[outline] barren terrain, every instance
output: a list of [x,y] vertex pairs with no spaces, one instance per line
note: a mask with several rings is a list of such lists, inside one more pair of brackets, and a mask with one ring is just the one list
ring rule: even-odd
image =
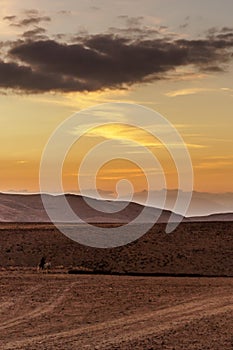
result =
[[[53,267],[62,266],[67,267],[78,267],[100,272],[143,273],[177,275],[177,274],[209,276],[233,276],[233,222],[211,222],[209,223],[183,223],[171,234],[165,234],[165,224],[157,224],[146,234],[136,241],[126,246],[110,249],[99,249],[83,246],[71,240],[58,231],[52,224],[26,224],[0,223],[0,267],[36,267],[42,255],[46,255],[48,261],[51,261]],[[88,236],[88,228],[84,231]],[[77,230],[82,229],[77,226]]]
[[12,271],[5,271],[0,273],[0,313],[1,317],[0,328],[0,349],[42,349],[46,350],[55,349],[155,349],[193,349],[230,350],[233,346],[232,321],[233,313],[233,297],[232,293],[233,283],[232,278],[190,278],[106,276],[94,275],[71,275],[59,273],[38,274],[30,269]]
[[[1,223],[0,231],[0,349],[43,350],[80,350],[84,349],[125,350],[233,350],[232,320],[233,316],[233,268],[232,249],[233,245],[232,222],[216,223],[182,223],[172,235],[164,232],[165,224],[158,224],[149,232],[138,240],[126,246],[113,249],[96,249],[82,246],[61,234],[52,224],[25,224]],[[36,267],[42,255],[46,255],[47,259],[52,262],[52,269],[47,273],[37,273]],[[67,272],[79,270],[87,274],[70,274]],[[110,275],[114,273],[127,274],[122,276]],[[155,276],[142,276],[146,274]]]

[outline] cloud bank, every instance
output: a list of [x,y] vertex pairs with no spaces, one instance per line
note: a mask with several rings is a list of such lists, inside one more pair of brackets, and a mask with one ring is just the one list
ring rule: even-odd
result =
[[[92,35],[84,33],[72,38],[68,43],[60,40],[48,37],[44,28],[36,26],[42,21],[50,21],[49,17],[40,15],[34,11],[30,13],[24,18],[19,20],[16,16],[8,16],[4,18],[12,24],[22,27],[33,24],[35,26],[26,30],[17,41],[1,43],[1,51],[4,47],[4,56],[0,54],[0,89],[26,93],[42,93],[51,91],[60,92],[97,91],[107,89],[120,89],[127,88],[134,84],[146,83],[169,78],[169,74],[174,73],[179,68],[191,67],[194,72],[223,72],[233,59],[233,28],[210,29],[203,38],[194,40],[165,35],[160,31],[136,26],[141,19],[134,20],[127,29],[102,34]],[[135,26],[133,31],[131,25]]]

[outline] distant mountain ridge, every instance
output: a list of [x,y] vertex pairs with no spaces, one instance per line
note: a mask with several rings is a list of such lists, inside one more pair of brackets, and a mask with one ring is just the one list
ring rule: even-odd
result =
[[[190,217],[208,215],[220,213],[229,213],[233,212],[233,192],[219,193],[214,193],[202,192],[192,191],[192,199],[189,206],[186,216]],[[150,197],[154,197],[153,202],[147,204],[151,206],[159,207],[158,203],[165,193],[166,195],[166,199],[164,208],[171,211],[174,206],[177,196],[178,192],[180,193],[181,197],[186,195],[184,191],[175,189],[173,190],[169,190],[153,191]],[[134,193],[133,201],[140,204],[144,204],[147,197],[147,191],[143,191]]]
[[[193,191],[192,194],[192,198],[188,209],[186,215],[188,217],[208,215],[219,213],[229,213],[233,212],[233,192],[217,193],[213,193]],[[163,198],[166,198],[165,202],[164,209],[172,211],[174,207],[178,194],[185,199],[187,193],[181,190],[175,189],[169,189],[167,190],[163,189],[159,190],[150,191],[150,200],[147,205],[157,208],[161,207],[160,203],[163,202]],[[143,205],[146,203],[148,194],[147,189],[139,192],[135,192],[132,199],[133,202]],[[110,191],[98,190],[99,198],[110,200],[114,200],[114,194]],[[96,198],[96,192],[90,189],[91,190],[85,190],[84,195],[88,197]],[[131,196],[130,194],[121,196],[118,200],[127,201]]]
[[[49,201],[51,210],[56,210],[61,202],[63,195],[35,194],[4,194],[0,193],[0,222],[51,222],[44,208],[41,196],[47,196]],[[132,202],[127,205],[127,203],[118,201],[102,200],[98,200],[90,198],[87,200],[96,207],[97,202],[101,211],[95,210],[88,205],[82,196],[73,194],[66,194],[65,196],[69,204],[73,210],[83,221],[91,223],[125,223],[130,222],[138,216],[144,207],[138,204]],[[151,208],[147,208],[146,214],[144,218],[145,222],[154,222],[154,216],[159,214],[161,209]],[[172,212],[166,210],[162,212],[158,222],[167,222]],[[116,213],[108,213],[110,208],[115,209]],[[121,211],[122,203],[125,208]],[[177,219],[181,217],[178,214]]]
[[[95,205],[98,201],[98,205],[102,211],[98,211],[90,207],[86,202],[82,196],[73,194],[65,194],[66,198],[74,212],[85,222],[94,223],[127,223],[132,221],[140,214],[144,207],[143,205],[133,202],[128,203],[120,201],[108,200],[100,200],[89,198],[89,201]],[[51,222],[44,208],[40,194],[18,194],[0,193],[0,222]],[[143,219],[146,222],[153,222],[155,217],[161,212],[161,214],[158,220],[159,223],[167,223],[172,212],[165,209],[161,211],[160,209],[152,207],[147,207],[146,213]],[[218,213],[206,216],[196,216],[183,218],[183,221],[233,221],[233,213],[229,212],[230,213]],[[42,196],[48,196],[52,208],[56,209],[63,195],[56,195],[42,194]],[[173,221],[179,221],[182,217],[176,213]],[[118,212],[115,213],[108,213],[110,207]],[[122,211],[121,208],[122,204],[127,205]]]
[[192,222],[219,222],[224,221],[224,222],[228,221],[233,221],[233,213],[215,213],[217,214],[213,214],[202,216],[198,216],[190,217],[186,218],[187,221]]

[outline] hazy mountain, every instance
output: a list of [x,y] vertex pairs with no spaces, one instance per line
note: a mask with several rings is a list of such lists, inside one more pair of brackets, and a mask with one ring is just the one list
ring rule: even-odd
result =
[[[136,203],[131,202],[127,206],[127,203],[119,201],[99,200],[89,198],[90,203],[94,206],[98,205],[99,211],[92,208],[88,205],[82,196],[71,194],[66,194],[66,198],[74,212],[83,220],[91,223],[96,222],[101,223],[105,222],[126,223],[131,221],[137,217],[140,214],[144,207]],[[27,195],[21,194],[0,194],[0,221],[9,222],[46,222],[50,221],[44,208],[40,194]],[[60,206],[63,195],[58,195],[54,196],[45,194],[42,196],[47,196],[49,203],[50,209],[56,211]],[[143,218],[143,221],[148,222],[153,222],[155,217],[160,213],[160,209],[147,207],[146,212]],[[158,222],[167,222],[172,212],[164,210],[161,214]],[[180,219],[179,214],[175,218]],[[115,213],[111,213],[110,211],[115,211]],[[122,207],[126,207],[125,208],[121,210]]]
[[[82,196],[71,194],[66,194],[66,199],[75,213],[84,221],[92,223],[96,222],[101,223],[116,222],[114,223],[130,222],[138,216],[144,208],[142,205],[134,202],[129,203],[120,201],[106,200],[88,199],[93,206],[98,205],[99,210],[95,210],[88,205]],[[44,208],[40,194],[6,194],[0,193],[0,222],[49,222],[50,220]],[[233,221],[233,213],[219,213],[212,215],[203,216],[203,212],[211,210],[202,210],[201,215],[185,218],[184,221]],[[147,207],[146,212],[143,218],[143,222],[153,222],[160,213],[160,209],[153,207]],[[51,210],[56,210],[60,205],[63,195],[49,195],[45,194],[42,196],[47,196]],[[193,207],[198,204],[198,199],[202,198],[200,206],[204,206],[204,203],[208,204],[210,209],[211,204],[213,205],[214,201],[210,202],[207,199],[214,198],[206,194],[206,202],[203,199],[205,195],[194,193],[194,200]],[[167,222],[171,214],[171,210],[163,210],[159,218],[158,223]],[[173,193],[169,192],[170,196],[167,202],[167,207],[172,208],[172,200],[174,201]],[[229,193],[229,200],[224,208],[230,205],[232,196]],[[174,221],[179,220],[181,216],[177,214],[175,217]],[[196,211],[200,214],[200,209]],[[224,200],[222,196],[220,200]],[[63,207],[60,208],[63,212]]]
[[[217,193],[199,192],[193,191],[192,195],[192,199],[186,216],[199,216],[208,215],[216,213],[226,213],[233,212],[233,193]],[[171,211],[173,210],[177,196],[178,190],[167,190],[166,200],[164,208]],[[152,192],[154,200],[148,203],[151,206],[156,207],[160,207],[159,205],[160,201],[164,194],[165,190],[157,191]],[[143,191],[141,192],[137,192],[134,194],[133,201],[143,205],[145,203],[147,196],[147,191]],[[180,191],[181,195],[185,196],[184,192]]]
[[205,216],[198,216],[190,217],[186,219],[187,221],[196,222],[214,222],[219,221],[217,222],[224,221],[233,221],[233,213],[221,213],[217,214],[213,214]]

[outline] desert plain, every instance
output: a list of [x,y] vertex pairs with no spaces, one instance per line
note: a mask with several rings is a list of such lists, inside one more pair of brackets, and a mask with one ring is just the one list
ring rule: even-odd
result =
[[[2,223],[0,227],[0,349],[63,349],[106,349],[189,350],[233,350],[233,295],[232,222],[218,222],[194,223],[182,223],[172,234],[165,234],[165,224],[157,224],[145,235],[138,240],[126,246],[113,249],[100,249],[82,246],[64,236],[51,224]],[[46,273],[38,273],[36,267],[43,254],[52,265],[51,270]]]

